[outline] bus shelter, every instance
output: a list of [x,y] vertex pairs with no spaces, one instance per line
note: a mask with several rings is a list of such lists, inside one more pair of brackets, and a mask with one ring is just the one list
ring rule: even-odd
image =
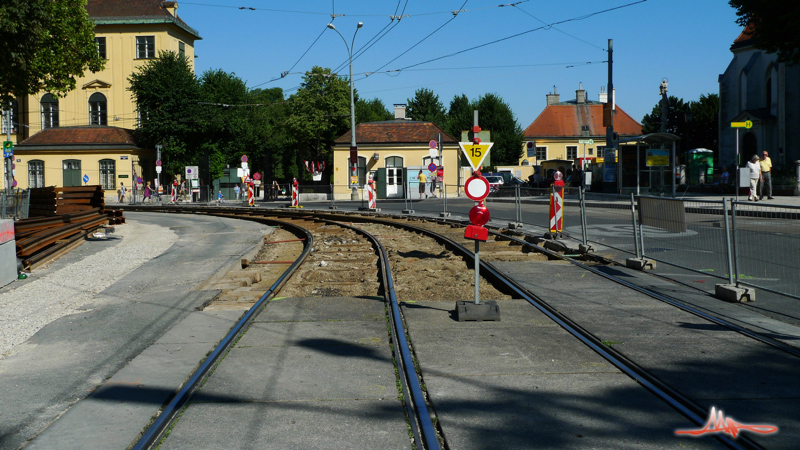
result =
[[670,133],[660,132],[626,138],[618,140],[617,192],[635,192],[639,196],[643,191],[652,195],[664,195],[670,193],[674,199],[676,191],[676,162],[677,142],[681,137]]

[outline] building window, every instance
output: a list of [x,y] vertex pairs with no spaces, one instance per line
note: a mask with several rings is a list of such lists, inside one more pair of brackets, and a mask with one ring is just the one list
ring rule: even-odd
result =
[[595,155],[599,158],[604,158],[605,146],[597,146],[596,148],[597,154]]
[[588,147],[588,155],[590,156],[594,155],[593,154],[594,149],[590,147],[589,149]]
[[[16,100],[12,100],[10,108],[11,113],[10,116],[11,127],[10,134],[17,134],[18,124],[18,104]],[[0,118],[0,122],[2,122],[2,126],[0,128],[1,134],[5,135],[9,132],[8,129],[8,119],[6,115],[6,111],[8,110],[8,105],[4,105],[0,111],[2,111],[2,117]]]
[[100,182],[104,190],[112,190],[116,188],[115,167],[115,161],[110,159],[99,160]]
[[63,187],[82,186],[81,165],[81,160],[63,160]]
[[[347,185],[350,187],[354,187],[363,186],[367,184],[367,158],[360,156],[358,158],[358,167],[356,171],[358,175],[358,185],[355,185],[350,182],[350,175],[347,176]],[[353,166],[350,165],[350,158],[347,158],[347,165],[352,168]],[[349,173],[353,173],[352,169]]]
[[107,125],[107,107],[106,98],[103,94],[95,93],[90,96],[89,101],[90,125]]
[[178,46],[178,53],[181,58],[185,58],[186,57],[185,52],[185,43],[181,41],[179,41]]
[[106,53],[106,38],[104,37],[96,37],[95,40],[96,47],[97,49],[98,57],[104,60],[108,59],[107,58]]
[[155,57],[155,36],[136,36],[136,59],[150,59]]
[[536,147],[535,153],[537,161],[543,161],[547,159],[547,148],[545,147]]
[[41,116],[42,129],[57,127],[59,126],[59,113],[58,109],[59,105],[59,101],[57,97],[48,93],[43,96],[40,103],[41,109]]
[[585,137],[589,137],[590,135],[590,129],[588,125],[582,125],[582,136]]
[[578,147],[576,146],[566,146],[566,159],[569,160],[573,160],[577,158],[577,153]]
[[44,180],[44,161],[38,160],[33,160],[28,162],[28,188],[40,188],[45,187]]

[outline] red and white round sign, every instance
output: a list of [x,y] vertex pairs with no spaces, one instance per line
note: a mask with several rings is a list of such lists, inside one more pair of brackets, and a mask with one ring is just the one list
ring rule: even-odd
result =
[[482,176],[475,177],[473,176],[467,180],[464,187],[467,197],[474,201],[482,201],[488,196],[490,188],[488,180]]

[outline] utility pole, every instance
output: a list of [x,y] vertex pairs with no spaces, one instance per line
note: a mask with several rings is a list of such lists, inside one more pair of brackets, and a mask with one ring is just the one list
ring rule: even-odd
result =
[[607,99],[608,107],[611,111],[610,116],[608,119],[606,130],[606,148],[617,149],[616,143],[613,138],[614,133],[613,122],[613,118],[615,102],[615,99],[613,83],[613,39],[608,39],[608,95]]
[[[10,157],[4,157],[5,182],[5,186],[8,193],[12,189],[13,179],[13,152]],[[11,142],[11,127],[12,129],[11,113],[12,103],[9,101],[8,107],[5,111],[7,142]]]

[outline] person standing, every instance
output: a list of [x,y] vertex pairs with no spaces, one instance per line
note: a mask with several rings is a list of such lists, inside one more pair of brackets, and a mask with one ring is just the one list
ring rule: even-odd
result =
[[427,194],[425,193],[426,189],[426,187],[427,179],[422,170],[420,170],[418,174],[419,184],[419,193],[420,197],[418,198],[422,199],[424,194],[426,199],[427,198]]
[[181,184],[180,190],[181,196],[182,201],[186,202],[186,192],[187,194],[186,187],[186,180],[183,180]]
[[437,198],[436,192],[437,186],[437,178],[436,174],[432,174],[431,177],[431,184],[430,189],[431,195],[433,198]]
[[151,203],[151,197],[153,192],[149,182],[148,180],[144,189],[144,201],[148,203]]
[[767,199],[773,199],[772,192],[772,187],[771,174],[772,164],[767,151],[763,151],[761,159],[760,158],[759,163],[761,170],[761,181],[759,182],[758,189],[759,199],[763,200],[763,189],[766,184],[767,190]]
[[119,197],[118,199],[120,203],[123,203],[125,199],[126,189],[123,182],[120,183]]
[[234,191],[237,202],[239,200],[240,194],[240,188],[238,184],[236,186],[235,184]]
[[763,180],[761,173],[761,168],[758,155],[754,155],[751,159],[747,164],[749,171],[750,192],[748,199],[750,201],[758,201],[758,198],[756,188],[758,183]]

